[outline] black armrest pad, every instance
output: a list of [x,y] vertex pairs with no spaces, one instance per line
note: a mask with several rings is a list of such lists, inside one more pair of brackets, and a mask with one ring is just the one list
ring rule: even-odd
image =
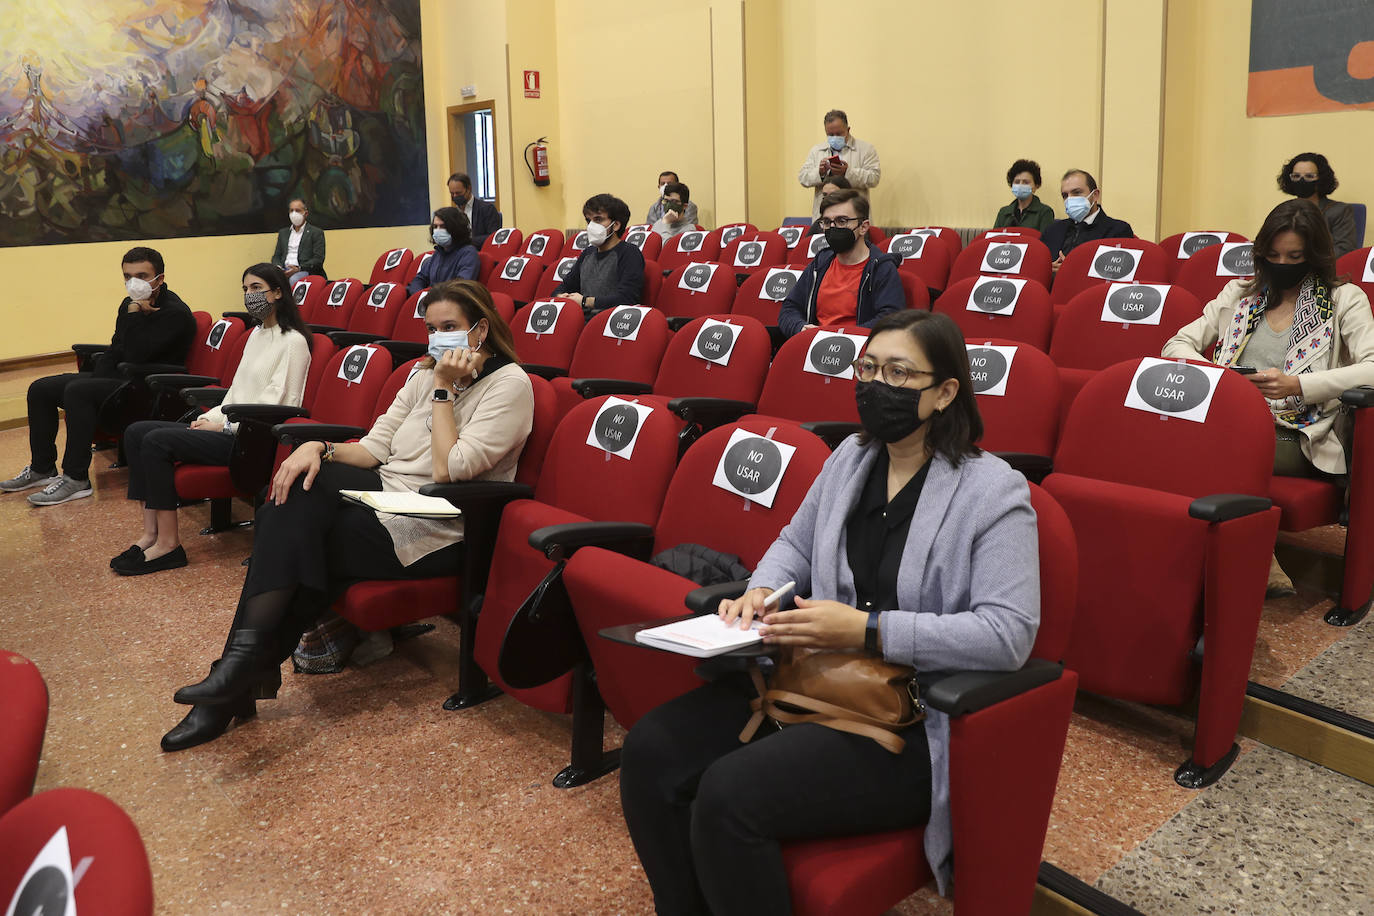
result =
[[1374,407],[1374,387],[1365,386],[1346,390],[1340,397],[1341,402],[1346,405],[1358,408]]
[[1189,505],[1189,515],[1193,518],[1215,523],[1264,512],[1271,508],[1273,502],[1267,498],[1235,494],[1216,494],[1196,499]]
[[669,316],[666,320],[667,325],[671,331],[676,332],[680,330],[692,321],[697,319],[689,316]]
[[223,318],[237,319],[243,322],[249,329],[261,323],[260,320],[254,317],[246,311],[225,311],[221,313]]
[[143,363],[121,362],[118,366],[119,371],[127,377],[147,379],[150,375],[161,374],[181,374],[186,372],[186,366],[177,364]]
[[78,344],[71,344],[71,349],[76,353],[80,355],[94,355],[108,349],[111,344]]
[[586,522],[546,526],[531,533],[528,539],[530,546],[542,552],[551,559],[560,556],[566,557],[584,546],[609,546],[654,539],[653,527],[641,523],[619,522]]
[[930,685],[924,692],[924,701],[930,707],[954,716],[975,712],[1058,679],[1062,673],[1062,666],[1056,663],[1033,659],[1020,670],[1009,672],[996,672],[980,671],[955,673]]
[[267,404],[233,404],[224,406],[223,411],[226,417],[233,422],[248,420],[271,424],[277,424],[291,418],[309,416],[309,411],[302,407]]
[[310,331],[314,333],[323,334],[327,336],[334,332],[342,331],[346,329],[336,326],[317,323],[308,323],[307,326]]
[[187,388],[211,386],[218,384],[220,380],[216,377],[198,375],[171,373],[156,373],[147,376],[145,380],[150,386],[158,390],[179,391]]
[[344,330],[346,331],[328,331],[327,335],[334,344],[341,349],[353,346],[378,342],[383,339],[383,335]]
[[394,362],[398,364],[407,360],[424,356],[428,350],[427,343],[407,341],[384,340],[379,342],[378,346],[388,350],[391,354]]
[[567,375],[567,370],[553,366],[525,363],[521,362],[521,368],[525,370],[527,374],[540,376],[545,379],[550,380]]
[[709,426],[717,426],[734,420],[755,410],[755,404],[747,401],[708,397],[679,397],[669,401],[668,406],[669,410],[690,423],[699,421]]
[[[308,423],[297,424],[287,423],[277,423],[272,428],[273,435],[280,441],[287,443],[303,443],[309,441],[344,442],[364,436],[368,430],[361,427],[340,424]],[[232,419],[231,408],[226,408],[224,413]]]
[[748,587],[749,580],[739,580],[695,589],[684,598],[684,605],[695,614],[713,613],[717,611],[721,601],[737,598],[744,594]]
[[861,424],[842,421],[814,421],[801,424],[802,428],[818,436],[833,450],[851,435],[861,432],[863,428]]
[[179,393],[183,401],[190,406],[207,408],[221,404],[228,393],[228,389],[221,387],[191,387],[182,389]]
[[607,378],[582,378],[572,380],[571,387],[584,398],[589,399],[603,395],[614,394],[620,395],[631,394],[647,394],[652,393],[652,385],[645,383],[619,379]]
[[484,507],[503,504],[518,499],[527,499],[533,497],[533,488],[526,484],[501,481],[461,481],[450,483],[433,483],[422,486],[420,492],[424,495],[434,496],[445,499],[465,512],[470,513]]
[[1039,483],[1053,470],[1053,459],[1049,456],[1029,453],[1009,452],[996,452],[997,457],[1001,458],[1032,482]]

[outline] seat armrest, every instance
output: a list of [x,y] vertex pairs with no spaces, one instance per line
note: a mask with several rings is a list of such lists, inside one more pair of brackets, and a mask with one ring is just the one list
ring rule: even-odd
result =
[[923,699],[928,706],[952,716],[959,716],[978,711],[1056,680],[1061,676],[1063,669],[1060,664],[1032,658],[1021,670],[1007,672],[977,671],[954,673],[932,684],[925,689]]
[[443,498],[467,514],[489,507],[498,507],[517,499],[527,499],[533,497],[533,488],[526,484],[501,481],[460,481],[451,483],[434,483],[423,485],[420,490],[421,494]]
[[223,411],[228,419],[233,422],[247,420],[270,424],[282,423],[288,419],[309,416],[309,411],[302,407],[270,404],[233,404],[224,406]]
[[71,350],[79,356],[92,357],[108,349],[110,344],[79,344],[71,344]]
[[525,370],[527,374],[536,375],[547,380],[567,376],[567,370],[559,367],[527,363],[521,362],[521,368]]
[[1357,408],[1363,408],[1374,407],[1374,387],[1364,386],[1346,390],[1340,396],[1341,402],[1345,405]]
[[[344,442],[366,436],[367,430],[361,427],[341,424],[311,423],[291,423],[279,422],[272,426],[272,433],[281,443],[296,445],[311,441]],[[230,412],[237,404],[225,409],[226,416],[234,420],[234,415]]]
[[327,336],[331,335],[332,333],[344,331],[342,327],[317,323],[308,323],[307,326],[310,331],[314,333],[323,334]]
[[340,349],[363,344],[376,343],[383,339],[383,335],[352,331],[341,330],[328,332],[326,336]]
[[218,387],[191,387],[182,389],[179,394],[183,401],[189,406],[207,408],[222,404],[228,392],[228,388]]
[[721,601],[738,598],[744,594],[748,587],[749,580],[739,580],[695,589],[684,598],[684,605],[695,614],[715,613]]
[[182,374],[186,372],[186,366],[178,364],[158,363],[144,363],[122,362],[117,365],[119,370],[126,378],[147,380],[149,376],[159,374]]
[[1222,522],[1246,516],[1265,512],[1272,507],[1272,501],[1267,498],[1236,494],[1217,494],[1195,499],[1189,506],[1189,517],[1213,523]]
[[803,429],[813,433],[823,440],[832,451],[851,435],[861,432],[863,428],[861,424],[844,421],[814,421],[801,424]]
[[648,551],[638,548],[651,547],[654,536],[653,528],[647,524],[624,522],[587,522],[553,525],[540,528],[531,533],[528,539],[530,546],[554,560],[567,558],[583,546],[598,546],[635,556],[644,556]]
[[733,421],[755,410],[755,403],[740,400],[706,397],[680,397],[669,400],[668,409],[689,423],[700,423],[704,429],[708,430]]
[[424,356],[428,351],[427,343],[407,341],[383,340],[377,344],[391,353],[393,361],[396,365],[411,359],[415,359]]
[[1053,471],[1053,459],[1049,456],[1030,453],[1010,452],[996,452],[997,457],[1001,458],[1030,481],[1038,484]]
[[615,394],[619,395],[652,394],[652,385],[645,383],[619,379],[607,378],[581,378],[572,380],[571,387],[585,399],[589,399],[603,395]]
[[221,382],[219,378],[210,376],[174,373],[155,373],[147,376],[145,380],[149,386],[157,390],[174,392],[195,387],[215,386]]
[[696,319],[689,316],[670,316],[665,319],[669,330],[675,333]]

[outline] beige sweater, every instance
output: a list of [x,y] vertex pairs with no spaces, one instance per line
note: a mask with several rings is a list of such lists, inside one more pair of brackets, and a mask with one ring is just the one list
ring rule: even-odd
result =
[[222,405],[213,407],[203,415],[203,419],[223,424],[226,419],[221,408],[224,404],[264,404],[300,406],[311,361],[310,344],[302,335],[278,325],[272,328],[258,326],[253,329]]
[[[517,462],[533,424],[533,389],[528,377],[520,365],[508,364],[482,376],[452,401],[459,438],[448,454],[449,477],[454,480],[514,480]],[[431,447],[432,394],[435,388],[433,369],[416,370],[388,409],[359,443],[378,461],[384,491],[417,490],[434,481]],[[462,538],[462,519],[433,520],[395,516],[378,512],[378,517],[391,535],[399,561],[407,565]]]
[[[1320,404],[1328,415],[1301,429],[1303,454],[1320,470],[1333,474],[1346,473],[1345,451],[1335,429],[1341,393],[1350,388],[1374,385],[1374,318],[1367,295],[1355,284],[1345,283],[1331,293],[1334,309],[1333,334],[1337,339],[1332,350],[1332,368],[1298,374],[1303,400],[1309,405]],[[1215,343],[1223,329],[1229,328],[1247,281],[1239,279],[1230,282],[1204,309],[1202,316],[1184,327],[1166,343],[1161,355],[1166,358],[1183,358],[1207,361],[1203,353]]]

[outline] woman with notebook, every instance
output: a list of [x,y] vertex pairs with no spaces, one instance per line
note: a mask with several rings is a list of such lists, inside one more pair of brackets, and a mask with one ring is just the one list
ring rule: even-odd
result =
[[340,491],[416,491],[426,483],[468,480],[512,480],[533,419],[533,389],[517,360],[511,330],[494,309],[488,290],[476,281],[462,280],[434,285],[423,305],[430,352],[366,436],[356,443],[307,442],[284,460],[257,515],[254,550],[225,649],[204,680],[177,691],[175,701],[193,708],[162,740],[164,750],[178,750],[215,739],[235,719],[254,715],[256,699],[274,698],[280,683],[280,665],[293,652],[300,637],[350,583],[364,579],[427,578],[454,570],[462,534],[462,519],[405,517],[380,513],[340,496]]
[[[798,511],[763,557],[741,599],[721,603],[725,621],[759,626],[765,644],[863,652],[917,672],[1018,669],[1028,659],[1041,618],[1036,520],[1025,479],[1000,459],[977,448],[983,427],[971,388],[965,342],[955,323],[942,314],[907,310],[879,319],[855,368],[857,408],[865,432],[847,439],[828,460]],[[872,738],[811,722],[757,730],[747,745],[741,742],[756,693],[748,677],[736,671],[662,705],[634,723],[622,750],[621,797],[628,828],[661,913],[767,914],[792,912],[781,841],[925,826],[925,852],[942,891],[948,886],[952,845],[949,805],[949,719],[937,711],[895,733],[902,741],[895,752]],[[795,582],[798,597],[770,607],[770,597]]]

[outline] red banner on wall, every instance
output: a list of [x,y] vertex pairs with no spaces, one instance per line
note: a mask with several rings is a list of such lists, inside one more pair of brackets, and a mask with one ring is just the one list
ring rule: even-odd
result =
[[1306,0],[1298,4],[1288,0],[1252,0],[1247,116],[1255,117],[1374,108],[1374,3],[1369,0]]

